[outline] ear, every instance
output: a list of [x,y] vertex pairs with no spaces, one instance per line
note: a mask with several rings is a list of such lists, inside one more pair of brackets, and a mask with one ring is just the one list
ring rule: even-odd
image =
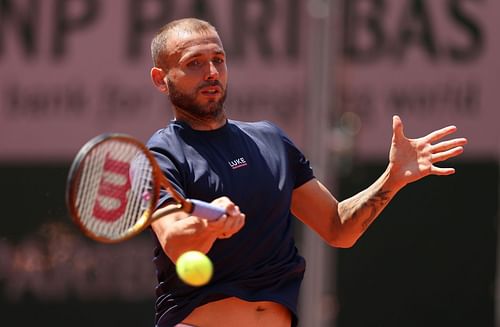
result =
[[157,67],[153,67],[151,70],[151,78],[154,85],[160,92],[168,94],[168,86],[166,82],[166,72],[161,68]]

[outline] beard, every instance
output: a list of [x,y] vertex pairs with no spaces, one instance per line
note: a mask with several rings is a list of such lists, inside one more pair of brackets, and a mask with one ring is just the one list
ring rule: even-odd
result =
[[[169,79],[167,79],[167,83],[168,87],[170,100],[174,106],[200,119],[210,119],[218,117],[222,113],[227,93],[219,81],[209,81],[205,82],[199,86],[190,93],[184,93],[178,90],[173,82]],[[210,100],[207,104],[203,105],[196,101],[197,94],[200,89],[207,86],[219,86],[223,92],[221,97],[217,101]]]

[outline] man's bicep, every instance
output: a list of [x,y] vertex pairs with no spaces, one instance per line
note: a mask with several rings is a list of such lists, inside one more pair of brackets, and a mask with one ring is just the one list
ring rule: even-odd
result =
[[314,178],[293,190],[292,196],[291,210],[293,214],[305,224],[314,230],[325,239],[331,237],[330,233],[334,232],[335,226],[339,221],[337,209],[338,202],[335,198],[325,186],[315,178]]

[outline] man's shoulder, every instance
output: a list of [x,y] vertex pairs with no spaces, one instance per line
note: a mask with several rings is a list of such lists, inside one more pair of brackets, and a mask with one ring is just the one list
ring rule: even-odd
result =
[[175,122],[170,122],[166,127],[159,129],[151,135],[149,139],[146,144],[148,148],[150,148],[162,145],[169,144],[177,140],[176,135],[179,131],[179,129],[182,129],[182,125]]
[[281,131],[279,127],[270,121],[266,120],[248,122],[250,121],[245,121],[229,120],[229,123],[236,126],[241,129],[245,131],[255,131],[273,133],[281,133]]
[[150,137],[146,143],[146,146],[149,148],[154,148],[165,143],[165,138],[164,140],[165,132],[166,128],[162,128],[153,133]]

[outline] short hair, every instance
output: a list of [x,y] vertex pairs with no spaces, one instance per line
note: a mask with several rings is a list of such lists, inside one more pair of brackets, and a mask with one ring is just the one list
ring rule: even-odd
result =
[[173,32],[178,31],[176,32],[199,33],[217,32],[214,26],[207,22],[196,18],[184,18],[169,22],[161,28],[156,34],[151,43],[151,54],[154,66],[163,68],[164,63],[162,59],[164,56],[166,49],[167,40],[171,37]]

